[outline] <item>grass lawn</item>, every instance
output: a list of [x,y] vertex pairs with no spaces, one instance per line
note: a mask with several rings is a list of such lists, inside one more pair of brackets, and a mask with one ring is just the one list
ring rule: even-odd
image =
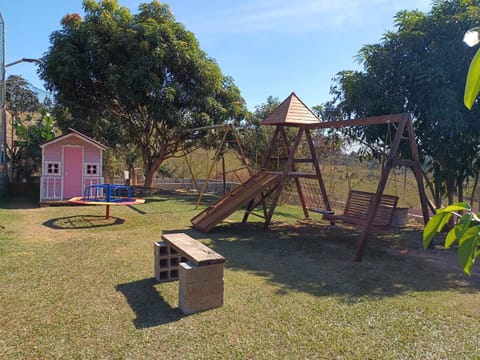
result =
[[[194,208],[196,197],[160,195],[148,197],[145,204],[132,207],[112,207],[110,220],[104,220],[104,207],[90,206],[39,207],[31,202],[18,199],[6,199],[0,201],[0,224],[6,228],[0,231],[0,358],[125,359],[171,359],[216,358],[263,359],[267,358],[326,359],[480,359],[480,277],[478,267],[471,278],[463,275],[455,260],[455,252],[436,249],[425,253],[421,248],[421,231],[413,228],[378,234],[370,240],[362,263],[351,263],[359,236],[358,230],[345,228],[329,229],[326,223],[308,225],[299,223],[290,214],[300,215],[299,209],[286,206],[278,208],[273,226],[266,231],[261,223],[238,224],[242,215],[239,211],[230,218],[235,222],[218,226],[208,235],[190,229],[190,219],[200,211]],[[153,242],[160,240],[162,231],[185,231],[226,257],[225,282],[225,305],[220,308],[186,316],[177,308],[178,282],[156,284],[153,275]]]

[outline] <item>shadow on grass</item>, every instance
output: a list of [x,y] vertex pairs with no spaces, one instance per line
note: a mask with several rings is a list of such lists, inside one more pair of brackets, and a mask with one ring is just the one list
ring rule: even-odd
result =
[[102,227],[118,225],[124,224],[125,220],[120,218],[110,216],[107,220],[105,216],[91,215],[76,215],[72,216],[51,219],[43,223],[42,225],[56,230],[61,230],[82,229]]
[[148,213],[142,210],[136,206],[132,205],[127,205],[128,208],[142,215],[143,215],[147,214]]
[[244,271],[264,278],[268,282],[278,287],[278,294],[287,294],[292,291],[301,291],[317,296],[337,296],[347,302],[366,296],[377,298],[390,297],[411,292],[426,291],[439,291],[453,289],[460,292],[473,293],[480,293],[480,276],[466,277],[458,265],[441,261],[446,253],[444,249],[434,253],[423,250],[421,243],[421,232],[417,230],[399,230],[392,232],[377,233],[369,239],[363,262],[352,262],[360,235],[360,230],[341,227],[331,229],[325,225],[272,224],[271,230],[264,230],[262,223],[219,225],[207,236],[194,230],[188,231],[193,238],[205,240],[208,245],[227,258],[226,268],[232,271]]
[[115,289],[124,295],[135,314],[136,318],[133,323],[137,329],[143,329],[177,321],[186,316],[177,308],[172,308],[160,295],[154,287],[157,283],[156,278],[150,278],[117,285]]
[[169,207],[164,210],[159,210],[160,207],[156,206],[146,206],[142,205],[137,208],[136,206],[127,206],[138,213],[143,215],[162,214],[168,214],[181,213],[192,212],[192,209],[195,209],[194,211],[199,212],[203,210],[210,205],[214,203],[214,199],[219,199],[213,195],[209,195],[208,198],[209,198],[208,203],[202,202],[196,210],[194,206],[196,206],[198,199],[198,195],[170,194],[170,198],[165,197],[163,198],[157,198],[151,197],[145,198],[145,205],[155,205],[155,203],[161,203],[167,201],[174,201],[179,203],[191,206],[191,207],[183,209],[182,208],[178,209],[173,205]]
[[0,208],[5,209],[35,209],[40,207],[38,199],[33,198],[33,197],[26,196],[24,197],[8,197],[0,199]]

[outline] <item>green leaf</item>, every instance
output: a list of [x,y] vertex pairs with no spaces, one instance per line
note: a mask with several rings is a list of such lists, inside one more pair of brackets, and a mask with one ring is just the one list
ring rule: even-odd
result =
[[468,213],[463,216],[460,219],[457,225],[451,230],[449,232],[446,237],[445,242],[445,248],[449,248],[455,241],[456,240],[462,238],[465,233],[469,229],[473,216],[471,213]]
[[456,227],[449,231],[445,239],[445,243],[444,246],[446,249],[450,247],[455,241],[457,238],[457,234]]
[[480,48],[476,53],[469,67],[466,82],[464,96],[464,104],[470,111],[480,91]]
[[471,275],[470,271],[475,261],[475,255],[478,244],[479,238],[479,226],[475,226],[469,228],[463,235],[459,240],[459,244],[458,255],[460,263],[463,269],[466,274]]
[[427,248],[435,235],[438,232],[443,228],[443,222],[444,218],[448,216],[449,214],[451,218],[451,213],[439,212],[438,213],[431,217],[430,219],[426,225],[423,232],[423,244],[425,249]]
[[448,212],[443,212],[444,215],[440,224],[439,223],[439,227],[438,231],[442,231],[440,230],[449,222],[453,215],[452,213]]
[[437,212],[444,212],[463,211],[470,211],[471,209],[469,203],[463,202],[458,202],[460,203],[455,203],[448,206],[442,209],[437,210]]

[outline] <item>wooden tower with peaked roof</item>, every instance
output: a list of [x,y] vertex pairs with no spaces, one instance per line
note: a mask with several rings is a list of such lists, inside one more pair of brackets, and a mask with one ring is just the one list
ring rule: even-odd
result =
[[[395,165],[410,167],[417,182],[424,222],[428,221],[429,215],[417,147],[415,142],[412,123],[409,114],[399,114],[357,119],[327,122],[322,122],[293,92],[260,124],[276,126],[263,165],[263,171],[268,172],[271,162],[280,159],[273,156],[278,144],[283,147],[283,153],[287,155],[282,159],[284,163],[283,170],[279,171],[276,185],[267,195],[261,197],[260,201],[252,200],[247,207],[243,221],[247,221],[248,216],[256,206],[262,203],[264,207],[265,221],[265,227],[269,226],[277,204],[287,179],[293,179],[305,217],[309,219],[309,210],[306,203],[300,179],[307,178],[316,180],[319,193],[323,199],[324,211],[328,213],[332,212],[316,153],[314,141],[311,134],[312,130],[338,128],[353,126],[388,124],[396,124],[396,132],[375,194],[369,208],[366,222],[363,226],[362,236],[359,242],[354,261],[361,261],[366,245],[367,240],[372,229],[375,218],[391,170]],[[402,139],[406,139],[409,143],[411,159],[407,160],[397,159],[398,152]],[[289,144],[286,127],[297,129],[293,142]],[[297,157],[299,146],[302,142],[306,142],[308,151],[303,151],[302,157]],[[307,172],[296,169],[310,163],[313,171]],[[266,205],[266,197],[269,196],[269,209]]]
[[[314,142],[310,130],[311,126],[318,126],[322,121],[312,112],[293,91],[271,114],[260,123],[264,125],[276,126],[266,154],[262,169],[266,172],[270,167],[271,161],[276,160],[285,162],[283,169],[279,175],[281,180],[270,195],[270,206],[268,209],[265,201],[263,201],[265,217],[265,227],[268,227],[270,223],[275,210],[276,205],[288,178],[292,178],[294,182],[305,217],[309,219],[309,214],[307,205],[305,201],[304,190],[301,185],[300,178],[308,178],[316,180],[323,203],[327,212],[332,212],[316,154]],[[306,142],[308,150],[309,156],[297,158],[297,150],[301,142]],[[293,143],[289,144],[286,127],[296,128],[297,132]],[[312,164],[312,172],[299,171],[297,168],[299,164]],[[248,206],[243,220],[246,221],[253,208],[259,204],[253,202]],[[273,157],[274,152],[280,146],[282,150],[284,157]]]

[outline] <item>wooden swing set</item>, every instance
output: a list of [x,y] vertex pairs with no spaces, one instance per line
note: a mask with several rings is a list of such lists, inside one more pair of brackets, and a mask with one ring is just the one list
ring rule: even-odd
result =
[[[199,186],[192,167],[191,160],[189,160],[187,155],[184,151],[184,158],[190,173],[192,181],[199,194],[195,207],[196,210],[201,202],[207,190],[216,166],[221,159],[222,171],[222,179],[225,187],[227,173],[233,173],[237,180],[241,182],[241,178],[238,173],[246,170],[248,176],[252,176],[252,171],[249,165],[240,142],[238,134],[234,125],[232,124],[219,124],[217,125],[206,126],[185,130],[190,133],[198,131],[211,130],[218,130],[223,133],[221,140],[217,145],[213,159],[210,165],[206,164],[207,174],[201,189]],[[232,147],[236,146],[236,150],[240,157],[241,162],[243,166],[239,168],[231,169],[227,172],[224,157],[227,147]]]
[[[261,204],[264,206],[265,226],[268,227],[285,184],[289,178],[293,179],[303,211],[305,218],[310,218],[309,211],[319,212],[323,214],[323,218],[330,221],[333,226],[336,220],[359,226],[363,228],[355,256],[353,261],[361,261],[369,235],[375,226],[390,226],[399,197],[383,194],[391,171],[394,166],[409,167],[412,171],[417,183],[424,223],[428,222],[429,214],[417,147],[415,142],[411,116],[406,113],[339,121],[323,122],[293,93],[281,104],[263,121],[262,125],[276,126],[263,165],[265,171],[271,167],[271,161],[279,161],[278,157],[274,157],[275,149],[280,145],[287,156],[282,159],[285,163],[282,171],[278,172],[276,186],[256,199],[251,200],[247,208],[243,221],[245,222],[255,207]],[[393,124],[396,129],[375,193],[371,193],[354,190],[350,191],[343,215],[336,215],[331,207],[317,156],[312,132],[321,129],[335,129],[354,126],[370,126],[382,124]],[[322,199],[324,208],[312,207],[306,200],[306,190],[310,192],[316,190]],[[411,159],[398,159],[399,150],[402,140],[408,140]],[[309,156],[296,158],[299,146],[305,139],[308,146]],[[286,128],[297,128],[293,143],[289,145]],[[300,179],[312,179],[315,184],[313,189],[305,189]],[[299,164],[312,164],[313,172],[298,171]],[[270,197],[268,210],[266,204],[267,196]]]
[[[416,180],[424,222],[428,222],[429,215],[417,147],[415,142],[411,116],[406,113],[339,121],[323,122],[293,93],[280,104],[261,124],[275,127],[261,172],[255,174],[232,191],[191,219],[193,225],[198,231],[207,232],[235,211],[246,205],[243,222],[248,220],[249,215],[262,216],[266,228],[270,225],[274,212],[286,183],[289,179],[293,180],[305,218],[310,218],[309,211],[322,212],[324,218],[334,225],[337,220],[362,227],[362,233],[353,261],[362,260],[368,238],[374,226],[387,226],[391,224],[393,214],[399,197],[385,194],[384,193],[388,178],[394,166],[407,167],[411,169]],[[391,123],[396,129],[375,194],[355,190],[350,191],[344,212],[340,216],[334,213],[330,204],[316,152],[315,143],[311,133],[320,129],[335,129],[354,126],[370,126]],[[318,193],[323,203],[323,208],[307,203],[306,189],[301,179],[309,179],[313,181],[313,188],[307,191]],[[410,159],[399,159],[398,154],[402,140],[408,140]],[[293,142],[290,144],[286,128],[296,129]],[[257,214],[253,211],[260,205],[263,209],[263,215]],[[304,171],[305,165],[311,164],[313,171]],[[277,164],[283,164],[283,169],[272,171]],[[306,144],[307,151],[299,151],[301,144]]]

